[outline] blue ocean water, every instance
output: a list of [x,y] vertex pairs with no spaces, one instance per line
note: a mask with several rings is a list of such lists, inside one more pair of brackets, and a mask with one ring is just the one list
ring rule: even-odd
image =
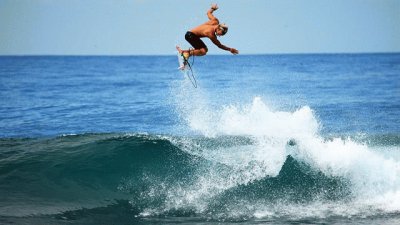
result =
[[194,57],[193,68],[199,87],[194,88],[185,74],[178,70],[177,56],[2,56],[0,60],[0,223],[37,224],[215,224],[219,223],[268,224],[306,223],[339,224],[398,224],[400,220],[400,54],[301,54],[297,55],[236,55]]
[[[0,64],[1,81],[0,92],[2,96],[0,114],[1,137],[37,137],[76,133],[99,132],[132,132],[175,133],[176,124],[180,124],[171,100],[171,89],[175,83],[183,79],[182,74],[176,70],[176,57],[168,56],[100,57],[42,57],[1,57]],[[339,133],[398,133],[400,96],[399,91],[399,54],[388,54],[339,55],[278,55],[244,56],[209,56],[202,58],[195,58],[194,67],[201,91],[203,91],[212,105],[247,104],[257,95],[277,109],[291,110],[307,105],[314,110],[322,123],[324,131]]]

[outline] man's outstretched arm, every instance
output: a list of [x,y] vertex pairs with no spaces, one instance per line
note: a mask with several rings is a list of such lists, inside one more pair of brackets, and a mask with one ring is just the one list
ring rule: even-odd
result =
[[215,38],[212,38],[211,41],[218,47],[224,50],[229,51],[233,54],[235,54],[235,55],[239,53],[237,49],[231,48],[226,46],[222,44],[221,44],[219,40]]

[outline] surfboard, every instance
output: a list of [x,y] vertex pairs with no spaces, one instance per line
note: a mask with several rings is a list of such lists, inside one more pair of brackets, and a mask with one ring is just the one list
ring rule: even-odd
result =
[[183,56],[178,52],[177,54],[179,66],[179,67],[177,68],[181,70],[183,74],[187,76],[194,87],[197,88],[197,82],[193,73],[192,67],[188,61],[189,60],[185,60]]
[[186,70],[187,68],[187,63],[185,63],[186,60],[184,58],[178,51],[177,54],[179,67],[177,68],[181,70]]

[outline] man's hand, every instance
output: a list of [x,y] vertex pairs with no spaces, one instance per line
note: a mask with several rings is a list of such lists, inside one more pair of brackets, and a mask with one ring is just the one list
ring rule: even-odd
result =
[[235,55],[239,53],[240,52],[236,49],[232,48],[230,48],[230,52],[233,54],[235,54]]
[[214,4],[211,5],[211,9],[215,11],[218,9],[218,5],[214,3]]

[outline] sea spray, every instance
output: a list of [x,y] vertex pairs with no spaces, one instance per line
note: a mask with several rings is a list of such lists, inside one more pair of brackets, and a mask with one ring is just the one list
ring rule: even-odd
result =
[[[262,199],[248,201],[244,199],[230,203],[245,208],[254,216],[277,216],[291,213],[301,217],[299,207],[311,208],[319,206],[320,210],[310,210],[314,216],[327,216],[330,212],[334,215],[341,215],[354,216],[367,214],[366,209],[372,209],[376,213],[381,211],[388,212],[398,212],[400,209],[393,199],[399,199],[400,182],[399,161],[391,157],[385,157],[365,144],[356,142],[348,138],[326,138],[322,137],[319,130],[321,126],[312,109],[306,105],[292,112],[275,111],[266,105],[260,97],[255,97],[250,104],[246,105],[229,104],[220,106],[212,106],[207,104],[207,97],[200,91],[190,97],[190,101],[180,101],[178,105],[178,113],[190,130],[197,132],[210,139],[223,139],[231,136],[246,138],[250,140],[246,145],[239,144],[231,146],[207,145],[198,145],[193,149],[190,144],[181,149],[190,154],[194,154],[219,164],[227,165],[230,169],[223,171],[213,168],[198,177],[197,188],[193,193],[201,197],[203,203],[199,212],[203,212],[207,205],[234,189],[244,186],[251,186],[262,180],[278,178],[288,157],[292,157],[296,161],[305,166],[302,170],[321,175],[312,182],[327,183],[328,187],[323,187],[321,192],[314,188],[309,191],[313,196],[309,200],[303,199],[306,203],[298,204],[294,202],[288,203],[284,195],[290,196],[289,190],[284,187],[279,201],[267,201]],[[195,198],[193,206],[196,210],[196,203],[200,202],[199,198]],[[262,210],[265,206],[269,208],[268,213]],[[182,146],[179,142],[172,141],[175,145]],[[201,102],[194,106],[192,102]],[[347,205],[352,205],[351,211]],[[226,213],[232,216],[232,211]],[[289,207],[282,207],[289,203]],[[190,141],[197,142],[194,138]],[[190,107],[184,104],[190,103]]]

